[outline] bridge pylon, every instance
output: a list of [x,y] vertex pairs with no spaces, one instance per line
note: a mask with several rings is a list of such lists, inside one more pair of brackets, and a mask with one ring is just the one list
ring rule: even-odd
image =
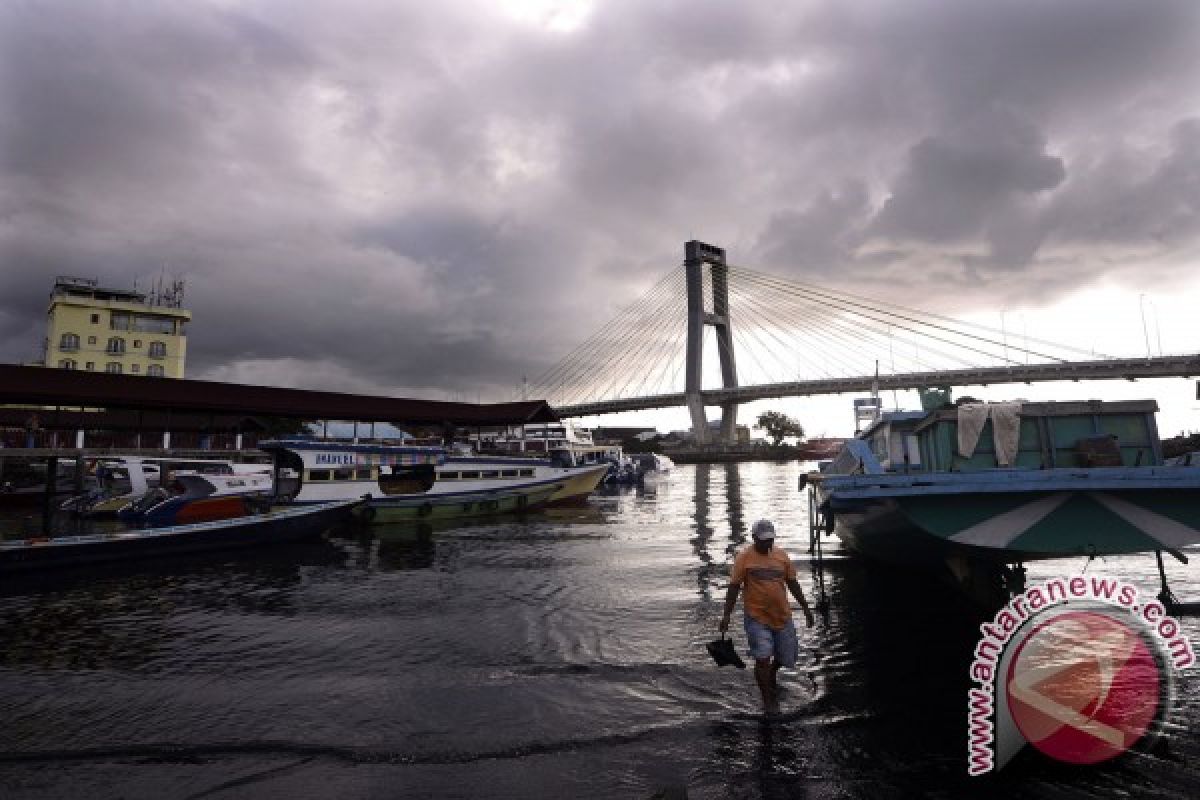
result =
[[[688,335],[687,340],[685,398],[690,412],[695,439],[698,444],[708,444],[711,437],[702,394],[704,334],[705,325],[715,327],[723,387],[729,389],[738,387],[729,309],[728,272],[724,249],[692,239],[685,243],[685,260],[688,312]],[[736,425],[737,405],[734,401],[721,404],[722,414],[720,442],[732,444],[736,442]],[[706,266],[710,269],[712,292],[712,312],[705,308],[704,271]]]

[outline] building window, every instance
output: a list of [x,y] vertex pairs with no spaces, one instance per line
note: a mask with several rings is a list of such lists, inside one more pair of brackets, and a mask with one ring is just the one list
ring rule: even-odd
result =
[[154,377],[164,377],[165,374],[163,366],[155,364],[147,366],[147,375]]
[[110,317],[110,330],[129,330],[131,323],[131,315],[123,312],[113,312]]
[[99,314],[93,313],[90,318],[91,324],[99,324]]
[[118,362],[107,362],[105,369],[106,373],[120,374],[122,371],[122,365]]
[[141,340],[134,340],[133,345],[133,349],[137,349],[141,348],[142,344]]
[[152,341],[149,345],[149,350],[148,355],[153,358],[162,358],[166,357],[166,346],[164,342]]
[[95,366],[95,362],[86,362],[85,369],[88,371],[94,371]]
[[126,351],[125,344],[125,339],[118,337],[113,337],[108,340],[106,352],[113,354],[122,354]]
[[134,364],[132,365],[131,366],[131,372],[134,373],[140,373],[140,365],[138,364]]
[[136,315],[133,319],[132,326],[132,330],[145,333],[162,334],[172,335],[175,330],[175,321],[171,317],[144,315]]
[[67,370],[75,370],[77,367],[77,362],[71,359],[63,359],[58,362],[59,368]]
[[73,333],[63,333],[60,339],[59,349],[63,351],[74,351],[79,349],[80,343],[80,339],[78,335]]
[[93,345],[92,346],[96,345],[97,341],[97,337],[93,336],[89,336],[87,341],[89,345]]

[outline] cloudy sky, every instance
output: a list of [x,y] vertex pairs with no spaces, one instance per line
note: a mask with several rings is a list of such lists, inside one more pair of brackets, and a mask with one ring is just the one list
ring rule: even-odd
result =
[[1198,307],[1196,264],[1200,232],[1200,5],[1192,0],[838,0],[827,2],[672,0],[438,2],[274,0],[8,0],[0,5],[0,362],[38,357],[48,289],[58,273],[95,277],[108,286],[146,285],[161,272],[186,279],[192,309],[189,377],[438,397],[507,399],[523,374],[536,376],[680,262],[689,237],[722,244],[737,264],[967,316],[1018,308],[1034,317],[1056,307],[1082,309],[1101,292],[1141,335],[1137,296],[1149,292],[1162,314],[1166,350],[1196,350],[1175,310]]

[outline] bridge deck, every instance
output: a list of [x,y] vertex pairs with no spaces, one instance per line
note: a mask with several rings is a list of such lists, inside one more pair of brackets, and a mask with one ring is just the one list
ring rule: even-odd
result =
[[[1166,377],[1189,377],[1200,375],[1200,354],[1073,362],[1063,362],[954,370],[824,379],[707,390],[701,392],[705,405],[716,406],[729,402],[742,403],[771,398],[851,393],[871,390],[914,389],[938,386],[955,386],[1090,380],[1106,380]],[[576,417],[686,405],[684,393],[668,394],[601,401],[555,407],[555,412],[563,417]]]

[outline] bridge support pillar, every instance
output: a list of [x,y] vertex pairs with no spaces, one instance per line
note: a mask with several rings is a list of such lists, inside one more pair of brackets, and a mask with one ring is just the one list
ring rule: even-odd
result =
[[[723,388],[737,388],[736,367],[730,323],[728,288],[728,270],[723,249],[694,240],[685,244],[685,264],[687,283],[688,313],[685,396],[691,417],[695,439],[698,444],[708,444],[712,439],[702,395],[704,334],[705,325],[715,327]],[[719,437],[722,443],[731,444],[736,441],[736,403],[722,404],[722,423]],[[706,264],[709,268],[711,277],[712,311],[706,310],[704,270]]]

